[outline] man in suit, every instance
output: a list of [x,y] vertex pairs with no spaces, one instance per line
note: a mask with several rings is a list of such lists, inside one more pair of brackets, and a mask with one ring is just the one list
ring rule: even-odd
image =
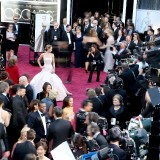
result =
[[89,22],[89,18],[84,18],[84,24],[82,32],[84,35],[88,35],[89,32],[91,28],[91,26]]
[[63,20],[62,24],[60,24],[59,28],[61,32],[61,37],[63,33],[64,32],[66,31],[67,22],[67,18],[63,18]]
[[48,129],[47,123],[49,122],[48,119],[48,115],[44,112],[46,112],[46,104],[44,102],[40,101],[38,104],[38,111],[35,112],[29,115],[28,120],[28,127],[29,127],[35,130],[36,134],[35,143],[38,143],[41,139],[45,139],[47,135],[47,127]]
[[90,137],[94,137],[93,138],[97,143],[100,148],[101,149],[108,146],[107,140],[105,138],[100,132],[99,125],[98,127],[97,123],[91,122],[91,124],[87,126],[87,133]]
[[13,26],[13,30],[16,37],[15,44],[14,54],[17,55],[18,51],[18,49],[20,41],[20,35],[21,37],[20,33],[21,35],[20,30],[20,24],[18,24],[18,17],[16,16],[13,17],[14,22]]
[[130,52],[130,54],[133,54],[133,50],[135,49],[136,45],[132,40],[132,39],[131,35],[127,35],[126,38],[127,45],[126,50],[127,48]]
[[31,153],[37,155],[36,150],[34,144],[34,142],[33,142],[35,138],[36,134],[36,133],[33,129],[29,129],[31,130],[27,131],[27,139],[26,141],[22,143],[18,143],[15,148],[13,153],[12,160],[24,160],[26,155]]
[[27,119],[28,113],[27,108],[26,108],[22,97],[22,93],[25,91],[25,87],[21,85],[18,84],[13,86],[13,90],[14,88],[16,92],[16,94],[17,95],[13,96],[12,101],[12,106],[13,110],[11,124],[10,122],[10,126],[12,130],[12,131],[13,132],[9,133],[9,137],[11,141],[11,145],[12,145],[17,141],[20,136],[21,129],[27,124]]
[[54,115],[55,121],[50,124],[48,132],[48,138],[47,138],[49,142],[52,140],[53,140],[53,144],[52,148],[54,149],[55,148],[62,143],[66,141],[67,141],[68,138],[71,138],[74,133],[73,127],[72,126],[70,122],[70,121],[62,119],[62,116],[63,112],[61,108],[57,107],[55,107],[54,110]]
[[114,46],[113,49],[113,57],[116,61],[115,64],[116,66],[119,65],[120,60],[123,59],[127,58],[128,56],[128,50],[126,48],[127,44],[126,41],[122,41],[121,43],[120,41],[120,49],[118,52]]
[[100,116],[104,117],[105,116],[104,107],[103,103],[100,98],[98,98],[96,94],[94,89],[89,89],[87,92],[88,100],[90,100],[92,102],[93,106],[92,112],[95,112]]
[[119,127],[115,127],[111,128],[108,132],[108,139],[107,137],[109,144],[109,148],[112,148],[113,150],[113,154],[118,156],[116,158],[115,160],[127,160],[127,154],[124,150],[119,147],[121,138],[121,131]]
[[33,89],[29,83],[27,77],[25,76],[21,76],[19,79],[19,84],[23,85],[26,89],[26,96],[28,100],[29,105],[31,101],[32,101],[33,97]]
[[53,45],[56,41],[60,41],[61,39],[61,35],[58,22],[53,22],[53,27],[48,30],[47,36],[47,40],[50,45]]
[[98,20],[93,20],[92,24],[94,25],[92,26],[95,30],[97,33],[99,39],[103,38],[102,37],[102,30],[98,25]]
[[119,30],[117,26],[117,23],[115,22],[112,23],[112,28],[114,32],[114,39],[117,40],[118,36],[118,32]]
[[2,98],[4,102],[3,109],[8,110],[6,111],[12,112],[11,102],[9,96],[8,97],[9,93],[9,84],[6,82],[1,82],[0,85],[0,98]]
[[135,95],[138,89],[137,83],[137,79],[134,72],[130,68],[128,64],[126,63],[122,63],[121,68],[122,66],[122,71],[119,76],[121,78],[122,78],[124,85],[123,89],[126,90],[127,96],[128,94],[130,104],[131,104],[128,108],[130,109],[129,112],[131,118],[133,116],[138,114],[140,113],[137,113],[141,107],[141,105],[139,97],[135,97],[137,96]]
[[64,55],[64,58],[67,59],[67,67],[71,67],[71,60],[73,48],[74,36],[71,30],[71,28],[72,30],[71,25],[67,25],[66,27],[66,31],[63,32],[62,37],[62,41],[64,41],[68,43],[67,53],[64,53],[67,55]]
[[53,47],[53,52],[55,56],[55,61],[57,67],[57,63],[58,61],[57,60],[59,56],[58,43],[61,39],[61,29],[60,31],[58,22],[54,22],[53,25],[53,27],[48,30],[47,37],[48,44],[52,45]]

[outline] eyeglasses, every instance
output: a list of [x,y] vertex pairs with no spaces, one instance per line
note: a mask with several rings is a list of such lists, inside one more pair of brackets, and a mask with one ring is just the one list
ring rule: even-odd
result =
[[15,19],[13,20],[17,20],[19,19]]

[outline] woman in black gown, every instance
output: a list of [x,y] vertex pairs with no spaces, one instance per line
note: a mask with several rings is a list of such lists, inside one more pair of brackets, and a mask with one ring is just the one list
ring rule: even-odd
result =
[[75,68],[84,67],[85,58],[84,54],[83,43],[82,44],[83,39],[83,35],[81,31],[81,27],[79,26],[77,26],[76,29],[75,40],[75,44],[74,42],[75,48],[74,47],[75,51]]

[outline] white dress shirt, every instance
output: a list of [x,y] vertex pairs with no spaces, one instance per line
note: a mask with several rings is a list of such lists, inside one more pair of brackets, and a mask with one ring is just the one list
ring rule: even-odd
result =
[[40,115],[43,114],[43,113],[38,110],[38,112],[41,118],[43,125],[45,133],[46,136],[47,134],[46,121],[46,120],[45,116]]
[[68,31],[67,34],[69,40],[69,44],[71,44],[71,40],[70,33]]

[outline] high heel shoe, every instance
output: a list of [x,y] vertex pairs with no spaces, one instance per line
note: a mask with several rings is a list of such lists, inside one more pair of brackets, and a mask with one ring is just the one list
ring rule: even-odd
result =
[[86,73],[88,73],[88,70],[85,70]]

